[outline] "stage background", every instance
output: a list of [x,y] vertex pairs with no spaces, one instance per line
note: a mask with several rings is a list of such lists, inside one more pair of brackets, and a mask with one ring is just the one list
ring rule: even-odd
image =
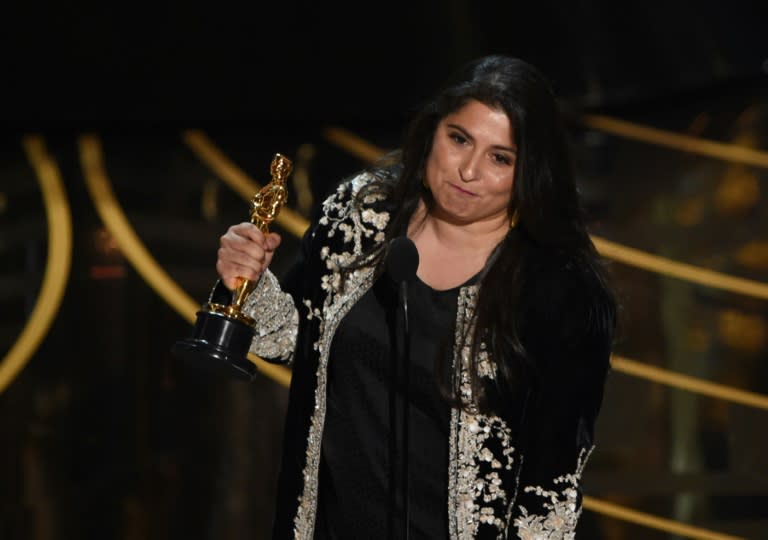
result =
[[407,116],[461,61],[492,52],[510,53],[534,63],[547,75],[568,111],[579,184],[589,208],[590,229],[611,262],[622,301],[622,329],[585,484],[590,500],[581,521],[578,538],[618,540],[683,538],[764,538],[768,524],[768,292],[768,204],[766,198],[768,135],[768,5],[763,2],[514,2],[423,1],[345,5],[286,1],[277,4],[203,3],[26,3],[4,7],[0,23],[0,258],[0,540],[107,539],[267,539],[287,390],[270,372],[252,383],[216,379],[179,364],[168,352],[175,341],[190,334],[192,317],[214,282],[216,244],[228,225],[245,219],[255,184],[267,182],[271,156],[278,151],[296,160],[289,205],[296,219],[275,224],[285,240],[273,267],[281,274],[295,255],[298,231],[333,184],[396,144]]

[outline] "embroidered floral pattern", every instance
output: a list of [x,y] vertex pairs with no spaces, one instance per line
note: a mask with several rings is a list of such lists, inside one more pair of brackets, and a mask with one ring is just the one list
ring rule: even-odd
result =
[[[449,454],[449,532],[452,538],[462,540],[475,538],[481,525],[491,526],[499,536],[506,530],[508,521],[509,494],[514,491],[515,477],[513,473],[515,461],[511,430],[501,418],[480,414],[470,408],[470,412],[453,409],[451,419],[451,434]],[[472,391],[467,370],[470,360],[471,342],[460,338],[470,326],[477,293],[476,286],[461,288],[459,296],[456,325],[457,331],[456,348],[460,350],[459,359],[462,363],[460,391],[462,398],[470,405],[472,401]],[[481,362],[490,363],[486,353]]]
[[534,493],[545,500],[542,506],[549,512],[545,515],[529,514],[525,507],[520,508],[521,516],[516,519],[514,523],[519,538],[523,540],[573,540],[575,536],[575,529],[582,510],[579,499],[579,485],[584,468],[592,449],[582,449],[578,459],[576,469],[574,473],[561,476],[554,479],[554,485],[563,485],[561,490],[547,490],[540,486],[527,486],[522,489],[527,493]]
[[[357,193],[361,187],[372,180],[372,175],[364,173],[355,178],[349,183],[343,183],[337,188],[336,193],[323,202],[323,215],[320,220],[320,224],[328,227],[327,238],[332,238],[338,234],[342,235],[344,244],[352,243],[352,252],[330,253],[330,249],[326,246],[323,254],[329,269],[336,272],[340,265],[351,261],[353,256],[363,252],[362,243],[364,239],[371,239],[375,242],[381,242],[385,239],[384,230],[389,220],[389,214],[385,212],[377,212],[370,208],[364,208],[361,213],[356,205],[349,203],[349,199]],[[364,198],[364,203],[371,204],[383,199],[384,195],[370,195]]]
[[511,432],[505,422],[499,418],[457,411],[456,418],[457,429],[455,483],[452,490],[454,516],[456,527],[455,537],[461,539],[475,538],[481,524],[491,525],[500,532],[505,530],[507,522],[508,491],[512,486],[504,486],[504,480],[509,478],[514,467],[515,458],[512,443]]

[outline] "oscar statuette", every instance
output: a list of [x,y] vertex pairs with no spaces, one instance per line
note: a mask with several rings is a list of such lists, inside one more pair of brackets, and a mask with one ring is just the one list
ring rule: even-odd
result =
[[[176,342],[172,348],[172,353],[177,357],[201,369],[253,381],[257,374],[256,365],[246,357],[255,334],[254,320],[242,311],[246,300],[258,282],[240,278],[240,282],[233,292],[230,304],[221,304],[211,301],[203,305],[196,315],[196,321],[191,337]],[[270,224],[276,217],[288,198],[285,182],[293,167],[292,162],[280,154],[275,154],[271,164],[271,181],[257,192],[251,202],[250,221],[266,234]]]

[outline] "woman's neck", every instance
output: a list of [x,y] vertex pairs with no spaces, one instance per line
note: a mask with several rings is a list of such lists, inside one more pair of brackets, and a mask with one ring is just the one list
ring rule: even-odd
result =
[[465,224],[450,222],[427,212],[425,206],[421,204],[410,221],[407,236],[413,240],[419,252],[419,266],[417,272],[418,277],[433,288],[440,290],[448,289],[463,284],[482,269],[492,251],[509,231],[506,219]]

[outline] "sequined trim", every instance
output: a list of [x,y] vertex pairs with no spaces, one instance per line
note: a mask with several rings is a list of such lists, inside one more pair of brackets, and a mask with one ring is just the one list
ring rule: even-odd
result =
[[[458,300],[454,362],[461,362],[461,397],[468,405],[469,411],[453,409],[451,416],[449,452],[449,536],[455,540],[468,540],[475,538],[481,526],[492,527],[498,537],[506,530],[509,519],[509,494],[515,492],[516,479],[514,474],[515,460],[515,449],[512,445],[512,432],[506,423],[499,417],[480,414],[472,407],[472,391],[468,374],[471,346],[469,339],[461,339],[462,335],[469,335],[477,293],[477,286],[461,288]],[[480,363],[489,363],[487,355],[479,359]],[[511,486],[505,485],[505,481],[515,483]]]
[[343,183],[334,195],[324,202],[324,214],[320,223],[328,226],[328,238],[341,233],[345,243],[352,243],[352,252],[332,253],[327,245],[321,249],[321,257],[330,273],[321,277],[321,287],[327,293],[321,309],[314,308],[309,300],[304,300],[310,319],[318,319],[319,329],[319,338],[314,347],[319,356],[314,412],[310,420],[305,467],[303,471],[303,493],[299,496],[297,513],[294,520],[294,538],[310,540],[313,536],[317,501],[317,487],[322,437],[326,408],[327,368],[331,342],[339,323],[355,303],[372,286],[374,272],[372,267],[354,271],[347,281],[342,291],[340,287],[341,277],[339,271],[341,266],[363,252],[362,244],[364,236],[381,242],[385,236],[382,230],[386,225],[389,215],[367,210],[360,212],[348,200],[363,184],[364,177],[360,177],[348,185]]
[[563,485],[560,490],[547,490],[540,486],[524,486],[523,491],[527,493],[533,493],[545,500],[541,505],[549,512],[545,515],[529,514],[525,507],[520,506],[521,516],[514,521],[518,537],[523,540],[573,540],[575,536],[575,531],[582,509],[579,497],[579,486],[584,468],[594,446],[589,449],[583,448],[580,453],[574,473],[561,476],[553,480],[554,486]]
[[292,361],[298,332],[298,314],[291,296],[281,290],[278,280],[270,270],[266,270],[260,278],[254,289],[247,298],[242,310],[255,320],[257,334],[252,341],[250,349],[253,353],[267,359],[290,365]]

